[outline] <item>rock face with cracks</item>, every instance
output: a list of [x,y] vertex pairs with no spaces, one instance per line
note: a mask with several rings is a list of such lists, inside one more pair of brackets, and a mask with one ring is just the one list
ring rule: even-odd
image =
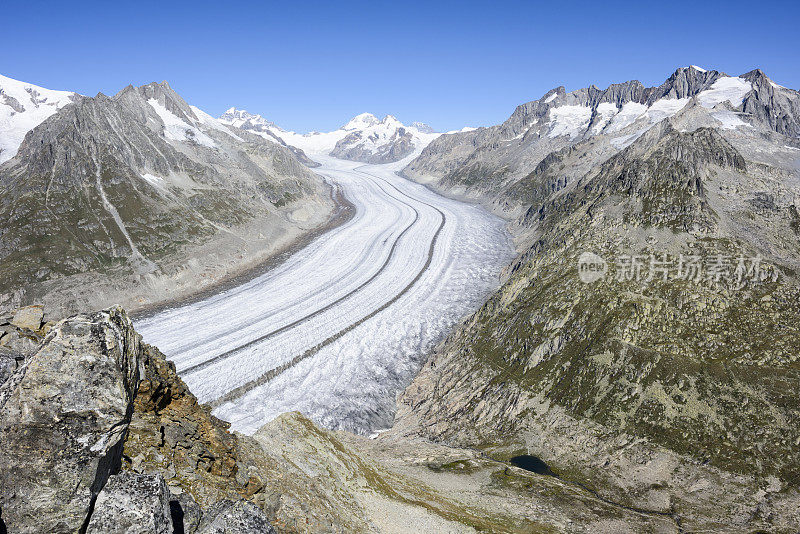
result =
[[87,530],[87,534],[171,534],[173,530],[168,490],[161,475],[137,474],[123,471],[111,477],[98,496]]
[[[125,312],[119,308],[71,317],[54,324],[45,322],[42,307],[28,307],[0,320],[0,530],[16,533],[107,532],[196,532],[203,518],[206,532],[270,532],[270,518],[252,504],[239,504],[243,494],[254,494],[249,478],[237,483],[237,469],[240,465],[237,437],[227,432],[225,424],[209,416],[207,408],[199,406],[159,351],[142,343]],[[169,477],[170,487],[153,459],[162,450],[159,442],[147,444],[156,451],[145,458],[151,461],[142,472],[134,472],[123,452],[132,448],[131,433],[141,438],[144,412],[158,412],[174,403],[188,405],[183,421],[153,420],[152,434],[166,436],[170,443],[187,449],[174,457],[172,465],[181,469],[182,478]]]
[[60,322],[51,330],[38,350],[22,363],[0,387],[0,484],[3,489],[0,499],[3,520],[12,532],[71,532],[81,527],[89,516],[95,500],[111,474],[119,469],[125,435],[133,410],[133,401],[140,378],[140,339],[122,310],[113,310],[74,317]]

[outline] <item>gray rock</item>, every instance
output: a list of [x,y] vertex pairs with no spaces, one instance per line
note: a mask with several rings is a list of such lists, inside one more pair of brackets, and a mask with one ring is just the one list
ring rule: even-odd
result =
[[196,501],[192,498],[190,494],[184,492],[177,496],[174,496],[170,502],[170,508],[175,534],[192,534],[196,532],[202,518],[202,510]]
[[108,478],[120,465],[123,440],[133,410],[133,400],[140,378],[140,338],[123,310],[113,309],[88,315],[79,315],[60,322],[51,330],[40,349],[19,367],[0,387],[0,505],[3,511],[3,520],[10,532],[74,532],[84,525],[93,502]]
[[10,379],[17,369],[25,359],[24,355],[18,352],[0,345],[0,386],[9,379]]
[[235,501],[225,500],[219,502],[204,514],[204,518],[197,531],[198,534],[249,534],[262,533],[266,534],[275,532],[264,513],[254,504],[245,500]]
[[157,474],[141,474],[124,471],[111,477],[98,496],[86,532],[90,534],[172,534],[173,526],[170,511],[169,492],[163,478]]
[[43,323],[44,314],[42,305],[33,305],[18,309],[15,313],[11,322],[11,324],[20,328],[26,328],[32,330],[39,330]]
[[20,329],[10,325],[0,327],[0,346],[11,351],[27,356],[33,354],[38,348],[43,338],[39,333],[26,329]]

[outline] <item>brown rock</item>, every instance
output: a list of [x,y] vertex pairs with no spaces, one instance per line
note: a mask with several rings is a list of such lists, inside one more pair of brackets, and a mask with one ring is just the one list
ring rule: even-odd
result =
[[44,317],[43,306],[39,305],[33,305],[18,309],[15,313],[11,322],[11,324],[20,328],[24,328],[35,331],[39,330],[42,326]]

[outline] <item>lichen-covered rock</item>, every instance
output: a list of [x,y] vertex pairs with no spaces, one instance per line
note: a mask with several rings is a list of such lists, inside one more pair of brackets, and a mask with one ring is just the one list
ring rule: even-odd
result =
[[160,472],[169,486],[187,492],[204,508],[224,499],[237,499],[250,496],[259,490],[263,484],[257,476],[251,476],[237,455],[238,438],[228,431],[229,424],[211,415],[209,407],[200,404],[177,374],[173,362],[168,362],[156,347],[144,345],[142,362],[144,374],[134,405],[133,415],[124,451],[126,468],[138,472]]
[[11,324],[20,328],[25,328],[36,331],[40,329],[43,323],[44,314],[42,305],[32,305],[21,308],[16,311],[11,322]]
[[27,359],[0,387],[0,502],[4,522],[10,532],[75,532],[84,525],[93,502],[110,475],[119,468],[123,441],[132,411],[134,397],[139,380],[140,339],[123,310],[111,310],[64,319],[53,328],[37,352]]
[[173,526],[170,510],[170,495],[163,478],[157,474],[149,475],[123,471],[109,478],[105,486],[98,496],[86,532],[90,534],[172,534]]
[[264,513],[253,503],[243,500],[235,501],[225,500],[216,504],[204,514],[204,518],[197,530],[197,534],[271,534],[275,532]]

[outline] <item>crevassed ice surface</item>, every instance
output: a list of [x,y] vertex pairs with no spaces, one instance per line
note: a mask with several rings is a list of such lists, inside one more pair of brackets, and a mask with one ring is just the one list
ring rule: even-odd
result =
[[297,409],[327,427],[365,434],[391,425],[396,395],[412,380],[428,352],[460,318],[475,310],[499,284],[499,273],[512,257],[511,245],[502,220],[475,206],[444,198],[395,174],[408,160],[386,165],[366,165],[316,155],[323,166],[315,170],[339,187],[357,209],[353,219],[321,236],[273,270],[242,285],[202,301],[169,310],[136,323],[146,342],[157,345],[176,365],[179,373],[201,402],[211,402],[216,416],[232,423],[232,429],[250,434],[279,414]]

